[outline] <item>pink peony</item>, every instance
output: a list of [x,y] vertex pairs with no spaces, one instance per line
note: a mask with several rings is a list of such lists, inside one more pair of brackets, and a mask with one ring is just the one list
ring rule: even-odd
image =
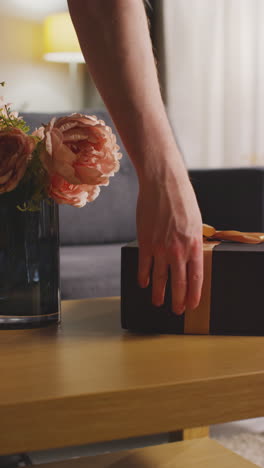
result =
[[49,196],[55,200],[59,204],[67,204],[72,205],[76,207],[81,207],[85,206],[87,202],[90,202],[96,199],[100,192],[100,188],[95,185],[89,185],[81,184],[77,185],[71,184],[65,180],[62,176],[56,174],[51,177],[51,181],[49,191]]
[[39,138],[41,140],[45,139],[44,138],[44,127],[42,126],[40,127],[35,129],[33,133],[32,132],[32,136]]
[[50,175],[58,174],[64,178],[68,183],[76,185],[109,185],[109,177],[119,170],[120,165],[118,160],[122,157],[119,151],[119,147],[116,143],[116,138],[111,129],[102,120],[98,120],[95,116],[87,116],[79,114],[72,114],[71,116],[63,117],[58,119],[54,118],[45,128],[44,144],[40,156],[42,162],[45,168]]
[[32,152],[34,150],[35,146],[34,138],[27,135],[21,130],[17,128],[13,128],[9,129],[4,129],[0,130],[0,193],[10,192],[16,187],[24,175]]

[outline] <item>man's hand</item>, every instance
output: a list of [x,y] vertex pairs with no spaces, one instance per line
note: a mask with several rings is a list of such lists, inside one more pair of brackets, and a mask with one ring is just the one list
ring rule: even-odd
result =
[[149,280],[152,260],[154,256],[153,291],[153,299],[156,305],[163,303],[165,284],[170,265],[172,276],[173,311],[180,313],[187,307],[193,308],[198,305],[201,289],[203,272],[202,261],[202,223],[196,199],[167,118],[160,91],[143,0],[68,0],[69,9],[86,62],[105,103],[109,110],[128,153],[138,174],[140,190],[137,209],[137,223],[140,254],[139,281],[144,286]]
[[140,189],[137,207],[137,225],[139,248],[139,260],[138,281],[141,287],[145,287],[149,284],[151,267],[153,262],[152,289],[152,301],[154,305],[159,306],[163,304],[166,284],[168,276],[168,270],[170,266],[171,274],[172,308],[175,313],[179,314],[183,313],[186,307],[192,309],[198,306],[200,298],[203,279],[202,221],[193,189],[185,172],[180,175],[175,163],[166,165],[166,170],[158,176],[151,177],[148,173],[140,178]]

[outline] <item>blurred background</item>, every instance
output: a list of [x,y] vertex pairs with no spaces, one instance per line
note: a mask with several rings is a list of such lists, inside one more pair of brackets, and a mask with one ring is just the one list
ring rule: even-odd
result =
[[[150,0],[147,8],[154,51],[157,61],[162,93],[170,119],[188,167],[230,167],[262,165],[264,153],[264,27],[264,0]],[[42,2],[31,0],[11,0],[0,3],[1,46],[0,50],[1,72],[0,81],[5,80],[8,85],[0,92],[13,104],[13,108],[25,112],[68,112],[90,107],[97,109],[103,108],[103,103],[89,75],[89,71],[84,63],[68,16],[59,13],[67,12],[67,0],[46,0]]]
[[100,97],[89,76],[87,68],[80,60],[80,50],[78,46],[77,39],[68,15],[67,0],[45,0],[41,1],[27,0],[8,0],[8,2],[0,2],[0,28],[1,46],[0,51],[1,73],[1,80],[6,81],[6,86],[0,90],[19,112],[68,112],[90,106],[97,108],[103,107]]

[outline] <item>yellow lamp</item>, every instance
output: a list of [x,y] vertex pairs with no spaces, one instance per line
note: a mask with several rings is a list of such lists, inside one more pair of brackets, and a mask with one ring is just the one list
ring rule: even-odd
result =
[[63,12],[51,15],[46,18],[44,22],[44,56],[45,60],[57,62],[76,63],[84,63],[84,59],[80,49],[78,41],[70,16],[68,12]]
[[53,14],[47,17],[44,22],[44,59],[48,61],[67,63],[69,64],[69,94],[71,98],[71,103],[72,109],[78,109],[82,103],[78,102],[76,94],[76,90],[80,88],[78,81],[77,66],[78,63],[84,63],[85,61],[81,51],[75,30],[68,12],[59,13]]

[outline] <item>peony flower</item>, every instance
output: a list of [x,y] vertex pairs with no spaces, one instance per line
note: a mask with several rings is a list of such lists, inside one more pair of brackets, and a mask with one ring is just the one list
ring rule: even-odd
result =
[[17,128],[1,129],[0,132],[0,193],[10,192],[16,187],[24,175],[32,152],[34,150],[35,146],[34,138],[27,135],[21,130]]
[[100,188],[95,185],[88,185],[82,184],[76,185],[68,183],[62,176],[56,174],[51,177],[51,181],[49,189],[49,196],[53,199],[59,204],[68,204],[77,207],[81,207],[85,206],[87,202],[90,202],[96,199],[100,192]]
[[32,131],[32,136],[39,138],[41,140],[45,139],[44,138],[44,127],[42,126],[40,127],[35,129],[33,133]]
[[87,116],[79,114],[72,114],[71,116],[63,117],[58,119],[54,118],[45,128],[44,144],[40,156],[42,162],[45,168],[50,175],[58,174],[64,178],[68,183],[76,185],[109,185],[109,177],[119,170],[120,165],[118,160],[122,157],[119,151],[119,147],[116,143],[116,138],[111,129],[102,120],[98,120],[95,116]]

